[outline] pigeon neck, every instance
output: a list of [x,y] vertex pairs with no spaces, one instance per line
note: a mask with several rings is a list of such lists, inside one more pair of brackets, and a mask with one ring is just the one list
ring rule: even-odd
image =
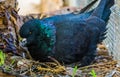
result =
[[40,32],[38,33],[40,33],[38,37],[40,38],[38,39],[40,43],[39,43],[38,47],[40,47],[42,52],[44,52],[46,56],[47,53],[47,55],[52,54],[53,50],[54,50],[54,46],[56,41],[56,29],[54,25],[53,24],[43,23],[39,26],[40,31],[39,29]]

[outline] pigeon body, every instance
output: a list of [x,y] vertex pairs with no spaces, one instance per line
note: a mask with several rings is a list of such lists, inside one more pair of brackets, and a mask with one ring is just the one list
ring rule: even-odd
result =
[[47,57],[49,56],[53,57],[60,62],[62,62],[66,64],[72,63],[80,61],[81,63],[80,67],[81,66],[85,66],[90,64],[94,59],[96,55],[96,50],[97,44],[102,42],[105,38],[106,30],[106,25],[109,19],[110,13],[111,13],[110,9],[112,5],[113,7],[114,1],[115,0],[101,0],[98,6],[93,10],[89,12],[80,14],[76,14],[70,13],[72,14],[58,15],[54,16],[40,20],[41,19],[34,19],[30,20],[23,24],[23,25],[20,30],[20,36],[27,39],[27,43],[26,46],[27,46],[30,53],[33,58],[33,59],[41,61],[48,61],[51,60]]

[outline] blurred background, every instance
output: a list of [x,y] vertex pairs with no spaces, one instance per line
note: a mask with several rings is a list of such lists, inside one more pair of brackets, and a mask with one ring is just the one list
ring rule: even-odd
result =
[[53,12],[57,10],[64,9],[65,12],[66,8],[70,8],[72,12],[73,11],[77,9],[75,8],[81,8],[85,6],[92,1],[94,0],[46,0],[48,1],[44,0],[17,0],[19,4],[18,3],[18,8],[20,8],[19,13],[19,14],[24,15],[31,14],[32,13],[36,14],[41,13],[49,13]]

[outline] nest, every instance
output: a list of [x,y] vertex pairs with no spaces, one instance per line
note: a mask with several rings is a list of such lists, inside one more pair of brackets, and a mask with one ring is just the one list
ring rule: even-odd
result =
[[1,70],[5,73],[17,76],[32,76],[34,77],[39,76],[43,76],[47,74],[52,75],[50,74],[54,75],[52,74],[56,75],[58,74],[65,75],[66,70],[65,72],[65,66],[60,65],[55,59],[55,62],[38,62],[33,60],[29,60],[21,57],[19,56],[14,56],[11,54],[6,54],[6,57],[4,65],[1,67]]

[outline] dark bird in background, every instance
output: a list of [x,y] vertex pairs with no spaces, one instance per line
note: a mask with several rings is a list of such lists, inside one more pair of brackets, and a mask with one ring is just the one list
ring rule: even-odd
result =
[[114,1],[115,0],[101,0],[99,4],[95,9],[91,11],[86,13],[76,14],[70,13],[72,14],[58,15],[47,18],[45,18],[41,20],[37,19],[33,19],[28,21],[24,23],[20,30],[20,36],[27,39],[27,43],[26,46],[27,46],[30,53],[33,58],[33,59],[41,61],[49,61],[48,55],[49,56],[53,57],[56,59],[60,62],[64,62],[66,64],[77,62],[81,62],[81,66],[85,66],[90,64],[94,59],[96,55],[96,50],[97,44],[101,42],[105,39],[106,29],[106,25],[109,19],[110,13],[111,13],[110,9],[112,5],[113,7]]

